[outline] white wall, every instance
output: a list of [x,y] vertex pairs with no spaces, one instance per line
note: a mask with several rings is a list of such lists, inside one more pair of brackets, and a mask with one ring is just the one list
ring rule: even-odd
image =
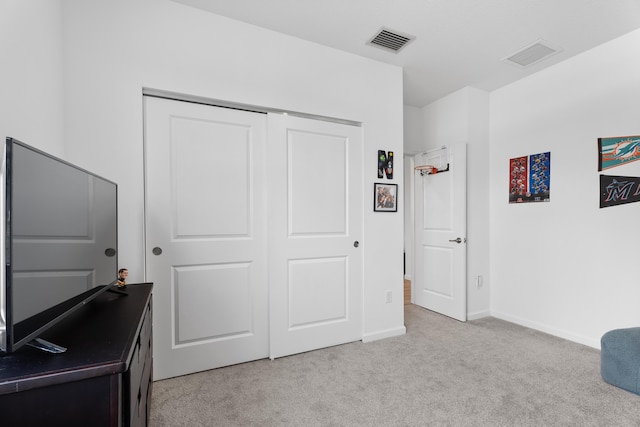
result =
[[64,150],[63,139],[63,112],[62,108],[63,88],[62,61],[62,28],[60,6],[60,0],[3,0],[0,4],[0,56],[2,63],[0,70],[0,135],[3,144],[6,137],[11,137],[55,155],[62,156]]
[[[55,155],[62,156],[64,150],[63,141],[63,123],[62,96],[63,90],[61,17],[59,0],[1,0],[0,5],[0,133],[1,142],[0,158],[4,158],[3,150],[6,137],[12,137]],[[3,289],[0,289],[0,335],[4,334],[5,298]],[[0,240],[4,243],[5,231],[4,213],[5,201],[3,197],[0,201]],[[0,185],[4,187],[4,163],[0,167]],[[3,243],[0,247],[0,258],[5,260],[5,249]],[[0,281],[4,284],[5,272],[3,267],[0,271]]]
[[403,190],[404,198],[404,239],[405,261],[405,278],[412,281],[414,253],[414,230],[413,225],[414,221],[413,208],[413,176],[414,170],[413,155],[422,151],[423,137],[422,109],[412,106],[405,105],[403,117],[404,123],[404,151],[405,155],[404,162],[404,186]]
[[[450,144],[467,143],[467,317],[473,319],[489,315],[490,276],[489,259],[489,174],[488,164],[489,160],[489,94],[484,91],[467,87],[422,108],[419,116],[408,116],[404,120],[418,120],[421,124],[423,132],[419,146],[410,146],[414,153]],[[478,275],[482,276],[482,286],[478,288],[475,281]],[[405,123],[405,129],[412,127]]]
[[[68,159],[119,183],[120,205],[120,262],[129,268],[131,281],[143,280],[143,118],[141,89],[147,87],[236,102],[359,121],[363,123],[364,139],[365,200],[363,249],[364,255],[364,338],[368,340],[404,333],[402,266],[403,234],[403,211],[401,203],[397,214],[373,214],[373,184],[377,179],[377,149],[394,150],[397,160],[403,157],[402,69],[383,64],[208,13],[166,0],[64,0],[63,4],[66,131]],[[402,188],[403,172],[402,162],[396,160],[394,181]],[[393,290],[393,303],[386,304],[386,290]]]
[[422,108],[412,106],[404,105],[403,121],[404,131],[404,151],[406,155],[413,155],[422,151],[423,151],[424,137],[423,133],[424,131],[424,127],[422,121]]
[[[599,209],[599,183],[597,137],[640,135],[640,58],[637,54],[640,43],[640,31],[636,31],[492,93],[491,98],[491,305],[492,315],[596,347],[602,334],[610,329],[640,325],[640,283],[638,277],[638,261],[640,257],[640,231],[636,225],[640,212],[640,203]],[[551,151],[551,201],[547,203],[508,205],[509,158]],[[640,176],[640,162],[605,171],[609,175]]]
[[[467,269],[468,299],[467,303],[468,319],[474,319],[489,315],[490,302],[491,282],[489,249],[490,239],[489,165],[490,158],[489,147],[490,140],[489,133],[489,93],[482,90],[467,88],[468,121],[467,152],[467,238]],[[479,286],[477,277],[481,275]]]

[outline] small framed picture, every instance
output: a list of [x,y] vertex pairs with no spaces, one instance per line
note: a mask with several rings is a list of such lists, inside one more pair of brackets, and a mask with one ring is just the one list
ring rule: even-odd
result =
[[374,212],[397,212],[397,184],[374,183]]

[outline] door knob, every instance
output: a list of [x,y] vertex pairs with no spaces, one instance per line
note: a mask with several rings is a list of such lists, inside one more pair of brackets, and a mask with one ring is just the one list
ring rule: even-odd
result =
[[462,240],[459,236],[458,238],[450,240],[449,241],[449,242],[462,243]]
[[353,245],[355,246],[353,247],[357,247],[355,248],[359,247],[359,241],[355,240]]
[[162,250],[160,247],[155,247],[152,249],[152,253],[157,256],[162,254],[163,251]]

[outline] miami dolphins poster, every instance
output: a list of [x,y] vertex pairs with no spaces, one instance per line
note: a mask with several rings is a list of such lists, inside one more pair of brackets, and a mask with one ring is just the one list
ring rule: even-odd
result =
[[522,157],[512,158],[509,165],[510,171],[509,199],[509,203],[550,202],[550,152],[546,152]]
[[640,160],[640,136],[624,136],[620,137],[614,137],[598,138],[599,160],[598,171],[602,171],[608,169],[624,164]]

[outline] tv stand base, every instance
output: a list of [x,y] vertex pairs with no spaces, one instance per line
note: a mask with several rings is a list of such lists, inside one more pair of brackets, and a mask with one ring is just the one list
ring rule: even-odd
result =
[[46,352],[57,354],[66,352],[67,348],[58,345],[45,340],[40,338],[37,338],[26,344],[30,346]]

